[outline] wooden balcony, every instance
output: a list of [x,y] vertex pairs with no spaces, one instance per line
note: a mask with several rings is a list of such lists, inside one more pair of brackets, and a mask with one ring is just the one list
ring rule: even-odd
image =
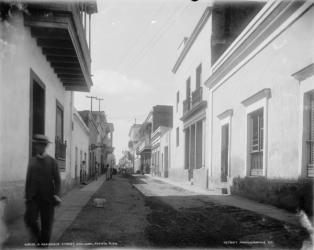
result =
[[192,92],[192,108],[199,104],[202,100],[203,88],[201,87]]
[[140,154],[141,153],[145,151],[151,151],[151,139],[147,137],[148,138],[143,139],[139,145],[138,148],[137,152]]
[[[90,49],[87,42],[86,34],[86,12],[89,16],[93,13],[97,11],[97,6],[91,2],[86,2],[87,6],[82,7],[82,3],[74,2],[35,2],[27,4],[27,11],[24,15],[24,25],[30,28],[31,34],[37,41],[38,46],[42,48],[42,52],[46,57],[51,66],[64,86],[66,90],[77,91],[89,91],[92,85],[91,72],[91,62]],[[85,24],[82,21],[82,12],[85,16],[84,20]],[[90,36],[89,38],[89,45],[90,43]]]

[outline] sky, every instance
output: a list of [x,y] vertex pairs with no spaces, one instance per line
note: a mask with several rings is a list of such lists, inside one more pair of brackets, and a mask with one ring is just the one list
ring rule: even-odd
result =
[[[142,123],[154,105],[174,105],[175,99],[174,76],[171,71],[179,55],[177,49],[184,37],[189,36],[209,3],[209,0],[201,0],[194,2],[190,0],[97,0],[98,12],[92,16],[92,38],[91,49],[93,84],[90,93],[75,93],[74,102],[76,109],[81,110],[90,109],[90,100],[85,96],[90,95],[105,99],[101,102],[101,111],[105,111],[108,122],[114,123],[113,144],[117,161],[122,155],[122,150],[127,150],[129,138],[127,133],[134,122]],[[99,107],[98,101],[93,100],[93,109],[98,111]]]

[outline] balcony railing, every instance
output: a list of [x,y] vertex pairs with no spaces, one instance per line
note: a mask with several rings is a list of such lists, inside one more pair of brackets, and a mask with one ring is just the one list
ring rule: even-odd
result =
[[192,108],[199,104],[202,100],[202,97],[203,89],[204,88],[200,87],[198,88],[194,91],[192,93]]
[[183,101],[183,114],[185,114],[200,103],[201,103],[203,99],[202,96],[203,90],[201,86],[200,88],[198,88],[194,91],[192,92],[192,96],[187,98],[187,99]]
[[151,138],[147,137],[146,137],[140,144],[138,148],[138,151],[141,152],[144,150],[149,149],[151,149]]
[[66,141],[62,142],[64,141],[62,140],[57,137],[56,136],[55,145],[55,157],[57,160],[61,160],[65,161],[66,157],[66,149],[67,145]]

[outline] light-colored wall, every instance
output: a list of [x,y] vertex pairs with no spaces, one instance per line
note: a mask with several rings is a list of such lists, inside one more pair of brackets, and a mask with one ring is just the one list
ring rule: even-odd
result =
[[[210,73],[211,57],[211,51],[210,44],[212,21],[210,16],[203,28],[200,32],[194,43],[188,52],[184,60],[175,74],[175,80],[176,90],[173,94],[173,105],[174,109],[173,118],[174,116],[173,131],[171,137],[171,150],[172,154],[171,161],[171,172],[170,176],[171,178],[187,180],[187,170],[184,169],[184,139],[183,123],[180,119],[183,115],[183,102],[186,98],[186,80],[191,76],[191,93],[196,89],[196,68],[202,63],[202,74],[201,85],[203,88],[203,100],[208,100],[209,93],[204,84],[205,80],[209,77]],[[180,100],[178,106],[178,113],[176,110],[176,96],[178,89],[180,94]],[[179,127],[179,135],[180,143],[178,147],[176,145],[176,128]],[[206,158],[209,152],[205,151],[205,168],[208,167]],[[207,123],[205,120],[205,126],[207,129]],[[209,142],[205,141],[205,148],[206,144]]]
[[79,178],[80,174],[80,151],[82,151],[82,160],[84,160],[84,153],[86,153],[86,169],[88,175],[88,173],[89,167],[88,169],[89,163],[89,132],[88,128],[84,125],[84,121],[83,120],[78,118],[79,114],[75,112],[73,115],[73,129],[72,134],[73,138],[72,143],[72,156],[71,173],[71,177],[75,179],[75,148],[77,147],[78,151],[77,156],[77,178]]
[[[0,161],[1,171],[0,178],[2,195],[8,197],[9,206],[14,201],[20,200],[23,203],[23,196],[26,172],[29,156],[29,128],[30,106],[30,70],[33,70],[45,85],[46,100],[45,113],[45,133],[53,143],[48,148],[48,154],[54,156],[55,151],[54,147],[56,107],[56,99],[64,106],[64,135],[69,147],[71,143],[71,107],[72,93],[66,91],[43,54],[41,48],[38,47],[35,39],[31,37],[30,30],[23,25],[23,20],[21,15],[16,15],[12,21],[8,22],[0,22],[1,39],[0,48],[1,67],[2,71],[0,82],[1,86],[0,98],[1,102],[0,109],[0,142],[1,140]],[[62,180],[65,180],[69,174],[71,151],[67,150],[66,172],[61,173]],[[17,206],[12,206],[13,211]],[[11,214],[16,214],[14,210]]]
[[[169,172],[171,168],[171,136],[172,130],[170,129],[166,130],[168,131],[163,131],[160,138],[160,164],[161,162],[161,156],[162,152],[164,154],[165,147],[168,147],[168,178],[169,176]],[[165,154],[164,156],[164,162],[162,166],[163,166],[162,173],[162,177],[165,177]]]
[[[265,88],[271,88],[271,97],[268,103],[268,129],[267,176],[271,178],[297,178],[298,174],[300,149],[299,145],[300,101],[300,85],[291,75],[301,69],[312,63],[313,63],[314,26],[313,19],[314,11],[312,7],[307,13],[302,16],[294,23],[261,51],[251,60],[223,84],[213,92],[213,138],[212,163],[213,177],[220,178],[221,144],[221,126],[220,121],[216,116],[228,109],[233,109],[233,115],[231,119],[231,176],[245,176],[246,172],[245,165],[247,150],[246,139],[246,126],[247,118],[246,109],[241,103],[242,101]],[[312,81],[312,90],[314,85]]]

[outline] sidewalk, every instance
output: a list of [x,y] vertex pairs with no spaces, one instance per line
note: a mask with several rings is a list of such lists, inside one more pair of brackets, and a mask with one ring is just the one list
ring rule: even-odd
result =
[[[52,235],[51,242],[57,242],[58,240],[64,232],[71,224],[81,210],[87,203],[91,197],[101,186],[104,182],[106,178],[103,174],[98,180],[90,183],[86,186],[82,188],[75,188],[70,191],[64,196],[62,198],[62,205],[56,208],[55,213],[55,218],[54,222]],[[13,249],[24,248],[24,244],[28,242],[28,234],[23,221],[23,216],[18,219],[8,226],[8,230],[10,234],[10,236],[3,246],[4,249],[8,249],[13,248]]]
[[282,209],[280,209],[271,205],[261,203],[241,197],[233,195],[229,195],[214,193],[216,192],[209,191],[186,184],[164,178],[148,175],[144,175],[149,178],[158,180],[190,191],[196,193],[207,196],[212,201],[223,205],[232,206],[240,208],[258,213],[278,220],[287,223],[295,225],[300,226],[300,220],[298,215],[294,214]]

